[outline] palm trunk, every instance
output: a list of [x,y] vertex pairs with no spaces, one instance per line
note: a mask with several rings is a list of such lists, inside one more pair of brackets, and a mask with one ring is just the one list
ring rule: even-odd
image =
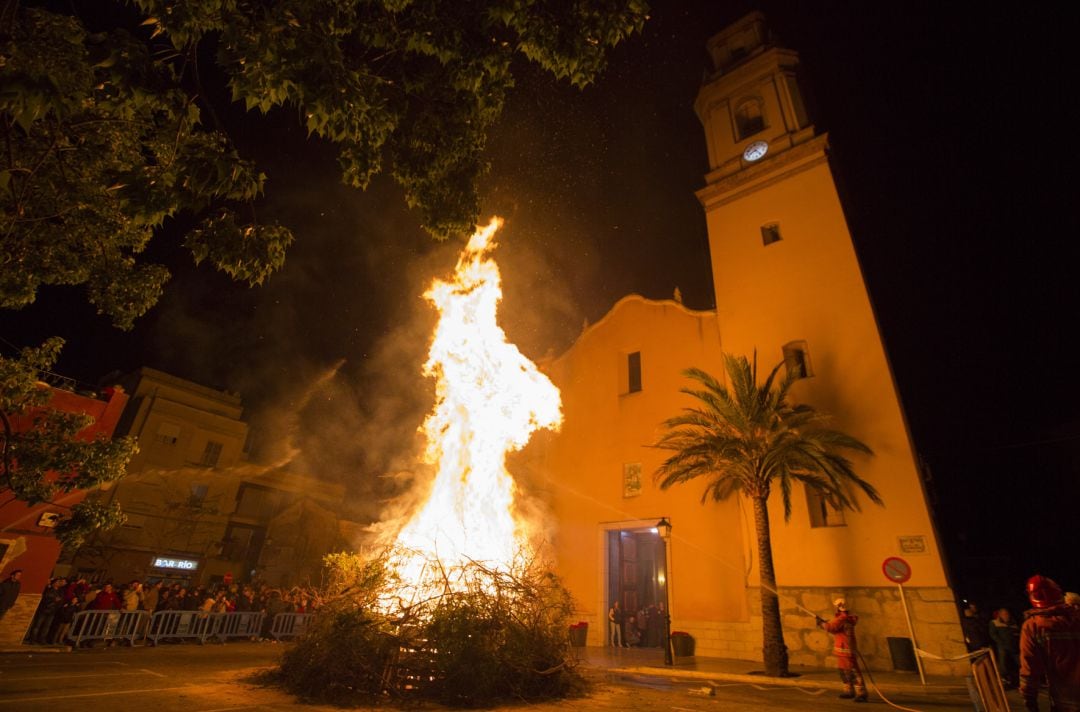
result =
[[789,675],[787,650],[783,638],[771,548],[771,538],[766,497],[752,497],[758,549],[759,567],[759,577],[761,588],[761,605],[763,621],[763,657],[766,675],[774,677],[785,677]]

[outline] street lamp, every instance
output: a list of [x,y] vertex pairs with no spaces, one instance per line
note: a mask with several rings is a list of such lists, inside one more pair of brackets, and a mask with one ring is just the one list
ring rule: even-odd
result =
[[[668,605],[665,609],[664,614],[665,636],[664,664],[669,666],[673,666],[673,659],[671,633],[670,597],[666,596],[670,582],[669,580],[665,586],[665,596],[668,600]],[[666,546],[670,540],[672,525],[664,516],[656,525],[656,529],[660,537],[665,543],[665,566],[670,569],[670,562]]]

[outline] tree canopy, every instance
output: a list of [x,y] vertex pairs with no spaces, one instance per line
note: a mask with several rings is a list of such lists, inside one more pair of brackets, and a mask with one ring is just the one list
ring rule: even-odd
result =
[[[237,280],[257,285],[282,266],[294,235],[291,227],[258,218],[267,177],[239,148],[223,118],[229,100],[242,106],[251,121],[278,108],[293,111],[311,136],[336,145],[343,182],[362,190],[382,170],[393,176],[429,232],[437,238],[471,231],[479,216],[478,182],[486,171],[485,144],[514,80],[516,57],[535,63],[555,77],[583,88],[602,70],[608,50],[643,27],[647,10],[646,0],[143,0],[67,4],[3,0],[0,13],[0,308],[18,309],[34,302],[41,288],[57,285],[85,287],[87,300],[116,326],[127,330],[159,300],[170,272],[146,253],[152,240],[178,239],[197,263],[207,262]],[[0,417],[4,421],[1,489],[30,504],[48,501],[58,493],[92,487],[122,477],[135,445],[129,439],[90,443],[76,438],[86,418],[49,409],[37,376],[55,361],[62,342],[52,340],[13,359],[0,359]],[[118,510],[78,504],[55,531],[67,544],[76,544],[89,529],[122,521]],[[33,419],[31,430],[12,428],[13,417]]]
[[51,285],[85,285],[89,301],[120,328],[128,328],[159,299],[169,270],[146,259],[145,249],[169,219],[187,215],[190,230],[175,230],[197,263],[205,261],[234,278],[258,285],[281,266],[294,235],[289,227],[259,220],[256,209],[268,178],[249,157],[242,156],[220,117],[207,84],[223,82],[231,100],[262,114],[281,106],[293,110],[310,135],[335,143],[344,182],[363,189],[381,170],[393,175],[430,234],[440,238],[472,229],[479,215],[478,181],[486,170],[485,143],[514,81],[514,58],[524,58],[580,88],[595,79],[610,48],[642,28],[648,8],[644,0],[197,0],[136,0],[131,4],[96,3],[67,12],[9,1],[0,16],[0,124],[5,148],[0,153],[0,308],[18,308],[34,301],[38,288]]
[[[41,348],[25,348],[17,359],[0,357],[0,491],[10,491],[14,498],[31,505],[50,502],[63,493],[94,488],[123,477],[128,462],[138,448],[131,437],[86,439],[78,438],[79,433],[94,421],[89,415],[61,411],[48,406],[53,390],[38,380],[39,373],[48,370],[58,355],[63,342],[59,339],[50,339]],[[83,502],[68,508],[54,529],[56,536],[68,547],[77,547],[88,533],[100,527],[111,527],[123,522],[123,516],[117,506],[91,502]],[[17,426],[16,417],[22,420],[22,427]]]

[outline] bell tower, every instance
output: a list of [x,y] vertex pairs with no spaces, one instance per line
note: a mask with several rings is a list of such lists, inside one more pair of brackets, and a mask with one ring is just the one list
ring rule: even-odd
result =
[[709,182],[732,174],[757,162],[814,138],[814,127],[810,124],[796,80],[798,53],[775,45],[770,37],[762,13],[753,13],[713,37],[706,45],[715,69],[702,88],[695,103],[695,109],[705,128],[710,167]]
[[[827,135],[814,130],[796,81],[798,54],[775,43],[761,14],[753,12],[713,37],[706,45],[714,68],[704,81],[694,105],[707,139],[709,170],[697,195],[706,215],[721,343],[724,353],[757,357],[761,372],[778,365],[798,378],[791,391],[793,401],[811,404],[831,416],[835,427],[864,441],[876,454],[854,458],[854,470],[877,489],[885,503],[881,508],[860,496],[861,511],[839,511],[817,492],[800,487],[791,493],[792,512],[786,524],[779,496],[770,501],[773,553],[778,585],[826,592],[842,588],[851,596],[892,597],[892,588],[882,575],[882,562],[890,557],[905,557],[913,571],[909,586],[922,589],[919,600],[943,602],[939,609],[913,612],[924,621],[935,615],[942,625],[917,630],[919,641],[944,645],[956,631],[953,599],[902,407],[829,164]],[[886,622],[867,619],[867,635],[884,635]]]

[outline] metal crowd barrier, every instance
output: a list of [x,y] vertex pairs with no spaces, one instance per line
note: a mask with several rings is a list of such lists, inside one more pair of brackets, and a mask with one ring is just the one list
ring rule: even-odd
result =
[[146,637],[152,645],[157,645],[161,639],[174,639],[193,638],[202,643],[214,633],[215,623],[215,617],[230,614],[217,614],[198,611],[160,611],[153,614]]
[[298,637],[304,633],[308,625],[315,614],[311,613],[280,613],[274,616],[271,628],[270,633],[277,641],[286,638]]
[[246,612],[212,613],[197,611],[159,611],[153,615],[146,638],[155,646],[162,639],[176,639],[193,638],[203,643],[209,638],[215,638],[223,642],[229,638],[257,638],[260,634],[265,613],[261,612]]
[[227,638],[256,638],[260,635],[265,612],[232,612],[226,613],[210,614],[216,617],[213,635],[223,642]]
[[134,640],[144,633],[149,615],[146,611],[87,610],[76,613],[72,620],[71,626],[67,635],[77,646],[85,642],[96,640],[127,640],[129,644],[134,644]]
[[[151,615],[148,611],[126,611],[105,610],[101,611],[80,611],[74,616],[67,636],[77,646],[85,642],[97,640],[126,640],[133,645],[137,639],[146,639],[152,646],[164,639],[195,639],[201,644],[211,637],[223,642],[230,638],[256,638],[261,635],[266,614],[262,612],[213,613],[198,611],[160,611]],[[273,619],[268,631],[275,639],[292,638],[303,634],[313,614],[279,613]]]

